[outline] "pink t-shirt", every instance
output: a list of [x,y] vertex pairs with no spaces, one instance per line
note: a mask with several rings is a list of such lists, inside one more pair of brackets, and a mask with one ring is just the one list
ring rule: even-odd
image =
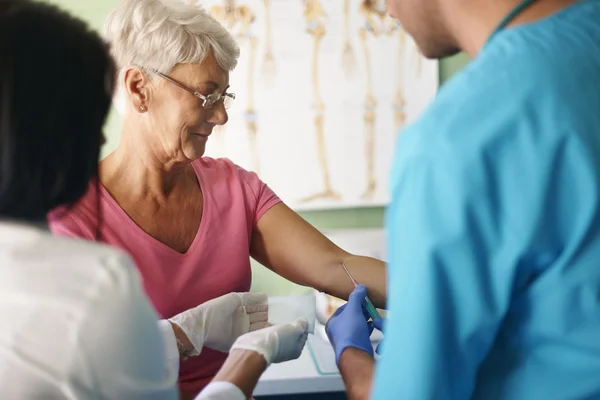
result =
[[[198,232],[188,251],[184,254],[179,253],[149,235],[130,219],[101,184],[99,188],[99,199],[95,182],[91,183],[83,199],[68,211],[57,209],[50,213],[48,218],[51,230],[56,234],[77,237],[94,240],[98,218],[97,200],[99,200],[102,221],[100,228],[101,240],[126,251],[134,260],[142,276],[145,290],[158,313],[166,319],[209,300],[230,292],[244,292],[250,290],[251,276],[249,253],[252,230],[263,214],[281,200],[253,173],[240,168],[227,159],[213,159],[205,157],[192,163],[204,195],[204,208]],[[180,372],[180,386],[183,391],[196,394],[212,379],[225,360],[226,354],[206,348],[197,356],[182,362]]]

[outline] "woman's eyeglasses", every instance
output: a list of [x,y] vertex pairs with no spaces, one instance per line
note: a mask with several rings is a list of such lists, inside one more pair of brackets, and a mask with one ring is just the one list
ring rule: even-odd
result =
[[155,70],[150,70],[159,76],[164,79],[174,84],[193,95],[202,100],[202,104],[203,108],[208,109],[212,109],[219,101],[223,101],[225,109],[229,109],[233,103],[235,99],[235,94],[231,93],[219,94],[210,94],[205,96],[200,93],[189,88],[178,82],[166,75]]

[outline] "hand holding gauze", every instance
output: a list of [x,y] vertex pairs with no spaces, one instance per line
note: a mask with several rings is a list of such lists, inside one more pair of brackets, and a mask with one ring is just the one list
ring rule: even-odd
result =
[[181,328],[195,348],[191,355],[199,355],[203,346],[227,353],[235,341],[243,334],[268,326],[268,307],[266,295],[257,293],[230,293],[206,302],[194,308],[181,313],[168,320]]
[[305,318],[299,318],[295,321],[287,324],[280,324],[248,333],[239,337],[230,350],[239,349],[254,351],[262,355],[265,359],[268,365],[272,363],[278,363],[291,360],[298,358],[301,354],[308,336],[309,321]]

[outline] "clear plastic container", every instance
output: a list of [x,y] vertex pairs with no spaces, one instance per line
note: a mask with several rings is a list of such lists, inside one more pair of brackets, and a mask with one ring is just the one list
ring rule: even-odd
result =
[[289,323],[301,317],[307,318],[309,322],[309,332],[314,333],[316,314],[316,302],[315,295],[311,290],[311,293],[301,295],[297,295],[273,297],[268,297],[269,313],[269,323],[274,324]]

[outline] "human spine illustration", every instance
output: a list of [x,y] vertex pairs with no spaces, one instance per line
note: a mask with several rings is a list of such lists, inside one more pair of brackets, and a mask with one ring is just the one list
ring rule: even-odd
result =
[[246,5],[237,5],[235,0],[223,0],[223,5],[218,5],[211,7],[210,14],[226,26],[232,35],[237,38],[240,42],[246,42],[249,47],[248,64],[247,91],[245,94],[247,101],[244,117],[246,124],[246,129],[249,136],[250,148],[252,156],[252,170],[258,173],[260,172],[260,168],[257,137],[257,115],[254,103],[255,66],[256,62],[257,39],[252,30],[252,27],[255,20],[255,13]]
[[312,72],[315,116],[314,120],[316,135],[318,157],[321,169],[324,189],[321,193],[315,194],[302,199],[302,202],[309,202],[320,199],[340,200],[341,196],[333,190],[331,182],[330,173],[325,145],[324,128],[324,119],[325,105],[320,92],[319,75],[319,53],[321,41],[326,32],[325,27],[326,15],[322,6],[319,0],[304,0],[304,16],[306,24],[306,32],[312,36],[313,42]]

